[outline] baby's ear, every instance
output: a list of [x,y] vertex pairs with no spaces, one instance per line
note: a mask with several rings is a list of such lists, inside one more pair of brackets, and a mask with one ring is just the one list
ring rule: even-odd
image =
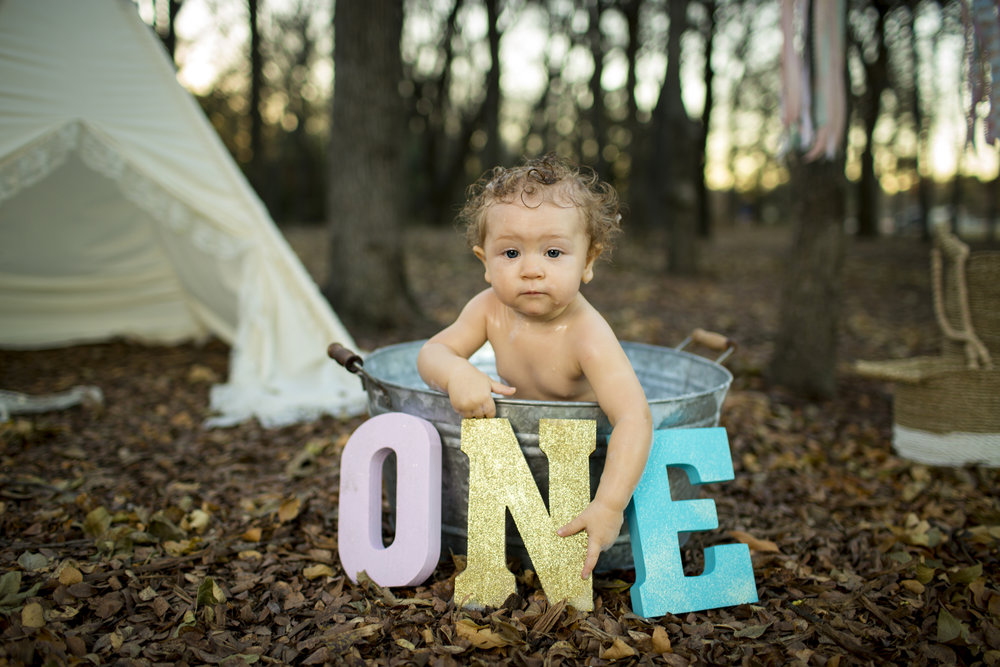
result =
[[588,251],[588,262],[595,262],[603,252],[603,245],[599,243],[592,243]]
[[601,254],[603,249],[603,245],[594,243],[588,251],[587,262],[582,277],[582,282],[585,284],[589,283],[594,277],[594,265]]
[[486,261],[486,255],[484,249],[480,246],[473,246],[473,251],[476,256],[483,264],[485,272],[484,276],[487,283],[491,283],[488,265]]

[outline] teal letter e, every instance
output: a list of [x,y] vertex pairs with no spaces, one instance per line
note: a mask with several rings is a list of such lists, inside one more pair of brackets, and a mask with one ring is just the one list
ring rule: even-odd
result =
[[733,480],[734,475],[727,437],[724,427],[659,430],[654,433],[653,445],[647,465],[626,511],[636,572],[636,581],[630,591],[634,613],[647,618],[754,602],[758,600],[749,549],[746,544],[728,544],[709,547],[704,551],[704,572],[699,576],[685,577],[682,565],[678,533],[714,529],[719,527],[715,503],[712,499],[671,500],[667,468],[674,465],[685,470],[693,485]]

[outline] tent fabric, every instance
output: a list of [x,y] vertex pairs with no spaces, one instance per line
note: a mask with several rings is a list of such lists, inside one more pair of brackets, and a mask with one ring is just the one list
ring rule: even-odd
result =
[[48,348],[122,337],[159,345],[216,336],[231,345],[229,378],[211,392],[212,425],[229,425],[254,417],[269,427],[329,414],[348,416],[364,411],[365,399],[359,380],[325,357],[326,346],[334,340],[354,347],[353,340],[284,239],[193,98],[178,84],[170,58],[128,0],[0,0],[0,347]]

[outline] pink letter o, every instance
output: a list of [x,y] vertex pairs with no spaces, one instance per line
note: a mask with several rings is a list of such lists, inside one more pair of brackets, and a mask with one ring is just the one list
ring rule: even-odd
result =
[[[441,515],[441,438],[431,423],[418,417],[401,413],[386,413],[367,420],[352,435],[342,452],[338,520],[338,549],[343,568],[352,581],[357,581],[357,574],[363,570],[373,581],[382,586],[407,586],[420,584],[434,571],[440,555]],[[383,547],[381,529],[381,496],[383,463],[390,451],[395,453],[397,462],[396,535],[391,545]]]

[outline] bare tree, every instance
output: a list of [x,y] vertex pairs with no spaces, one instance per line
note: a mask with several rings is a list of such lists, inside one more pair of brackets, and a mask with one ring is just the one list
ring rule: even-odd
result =
[[666,75],[653,117],[653,136],[654,160],[650,170],[655,180],[651,185],[657,202],[652,216],[668,227],[667,267],[669,272],[677,274],[688,274],[696,272],[698,263],[696,229],[697,221],[695,213],[696,195],[693,169],[697,163],[695,159],[697,128],[688,116],[682,98],[681,76],[681,39],[688,25],[687,15],[689,0],[673,0],[668,4],[669,26]]
[[249,174],[251,182],[259,191],[263,166],[263,121],[261,111],[261,103],[263,91],[263,61],[260,26],[259,21],[259,0],[247,0],[250,32],[250,65],[249,106],[251,162],[249,166]]
[[695,179],[697,194],[698,237],[709,238],[712,232],[712,218],[709,203],[709,195],[705,174],[708,140],[714,103],[714,69],[712,59],[716,26],[716,0],[705,0],[704,5],[706,16],[704,34],[704,56],[705,60],[703,76],[705,88],[705,94],[696,152]]
[[[823,40],[814,52],[823,55],[812,69],[812,94],[803,97],[799,108],[794,103],[785,111],[797,121],[802,115],[791,111],[797,108],[814,118],[822,117],[823,121],[809,145],[803,147],[804,155],[793,154],[790,158],[792,208],[794,239],[785,266],[784,281],[775,347],[769,367],[769,376],[772,381],[804,396],[820,398],[834,396],[836,389],[836,367],[841,285],[845,240],[844,235],[845,193],[844,153],[841,145],[846,101],[846,61],[843,50],[843,23],[837,3],[832,2],[816,8],[822,15],[805,17],[811,29],[806,35],[806,50],[813,50],[813,40]],[[817,109],[822,102],[822,115]]]
[[[875,128],[881,112],[881,96],[888,86],[888,57],[885,39],[885,17],[890,8],[886,2],[875,1],[858,13],[857,19],[851,23],[855,28],[855,38],[860,52],[859,57],[865,73],[864,89],[858,107],[866,139],[865,147],[861,156],[861,177],[858,186],[858,237],[871,238],[878,235],[879,204],[881,188],[874,167]],[[857,34],[864,26],[868,27],[867,34]]]
[[791,201],[794,235],[785,266],[775,346],[769,369],[769,377],[774,382],[806,397],[825,398],[835,395],[837,348],[841,295],[841,281],[845,242],[843,229],[846,185],[843,159],[807,162],[794,158],[791,166]]
[[181,8],[182,0],[167,0],[166,7],[165,25],[161,28],[158,18],[160,12],[156,9],[161,3],[154,0],[154,27],[171,59],[175,60],[175,55],[177,43],[176,26],[176,18]]
[[606,51],[601,29],[601,18],[606,6],[606,0],[596,0],[590,7],[588,35],[593,63],[593,70],[589,84],[592,101],[590,120],[593,129],[594,139],[597,144],[597,153],[593,162],[593,168],[604,178],[608,178],[608,167],[604,158],[604,150],[606,143],[606,128],[604,96],[602,81],[604,69],[604,59]]
[[491,168],[499,163],[502,159],[500,139],[500,116],[501,94],[500,86],[501,72],[500,50],[499,7],[499,0],[485,0],[488,21],[487,32],[491,63],[486,80],[486,94],[483,103],[483,129],[486,134],[486,141],[482,156],[483,169]]
[[329,159],[330,183],[327,214],[331,238],[331,274],[325,292],[344,322],[358,327],[399,325],[414,320],[416,311],[406,289],[401,236],[406,213],[405,176],[401,156],[406,117],[399,89],[402,73],[400,46],[403,19],[402,4],[394,0],[338,0],[335,15],[335,81]]

